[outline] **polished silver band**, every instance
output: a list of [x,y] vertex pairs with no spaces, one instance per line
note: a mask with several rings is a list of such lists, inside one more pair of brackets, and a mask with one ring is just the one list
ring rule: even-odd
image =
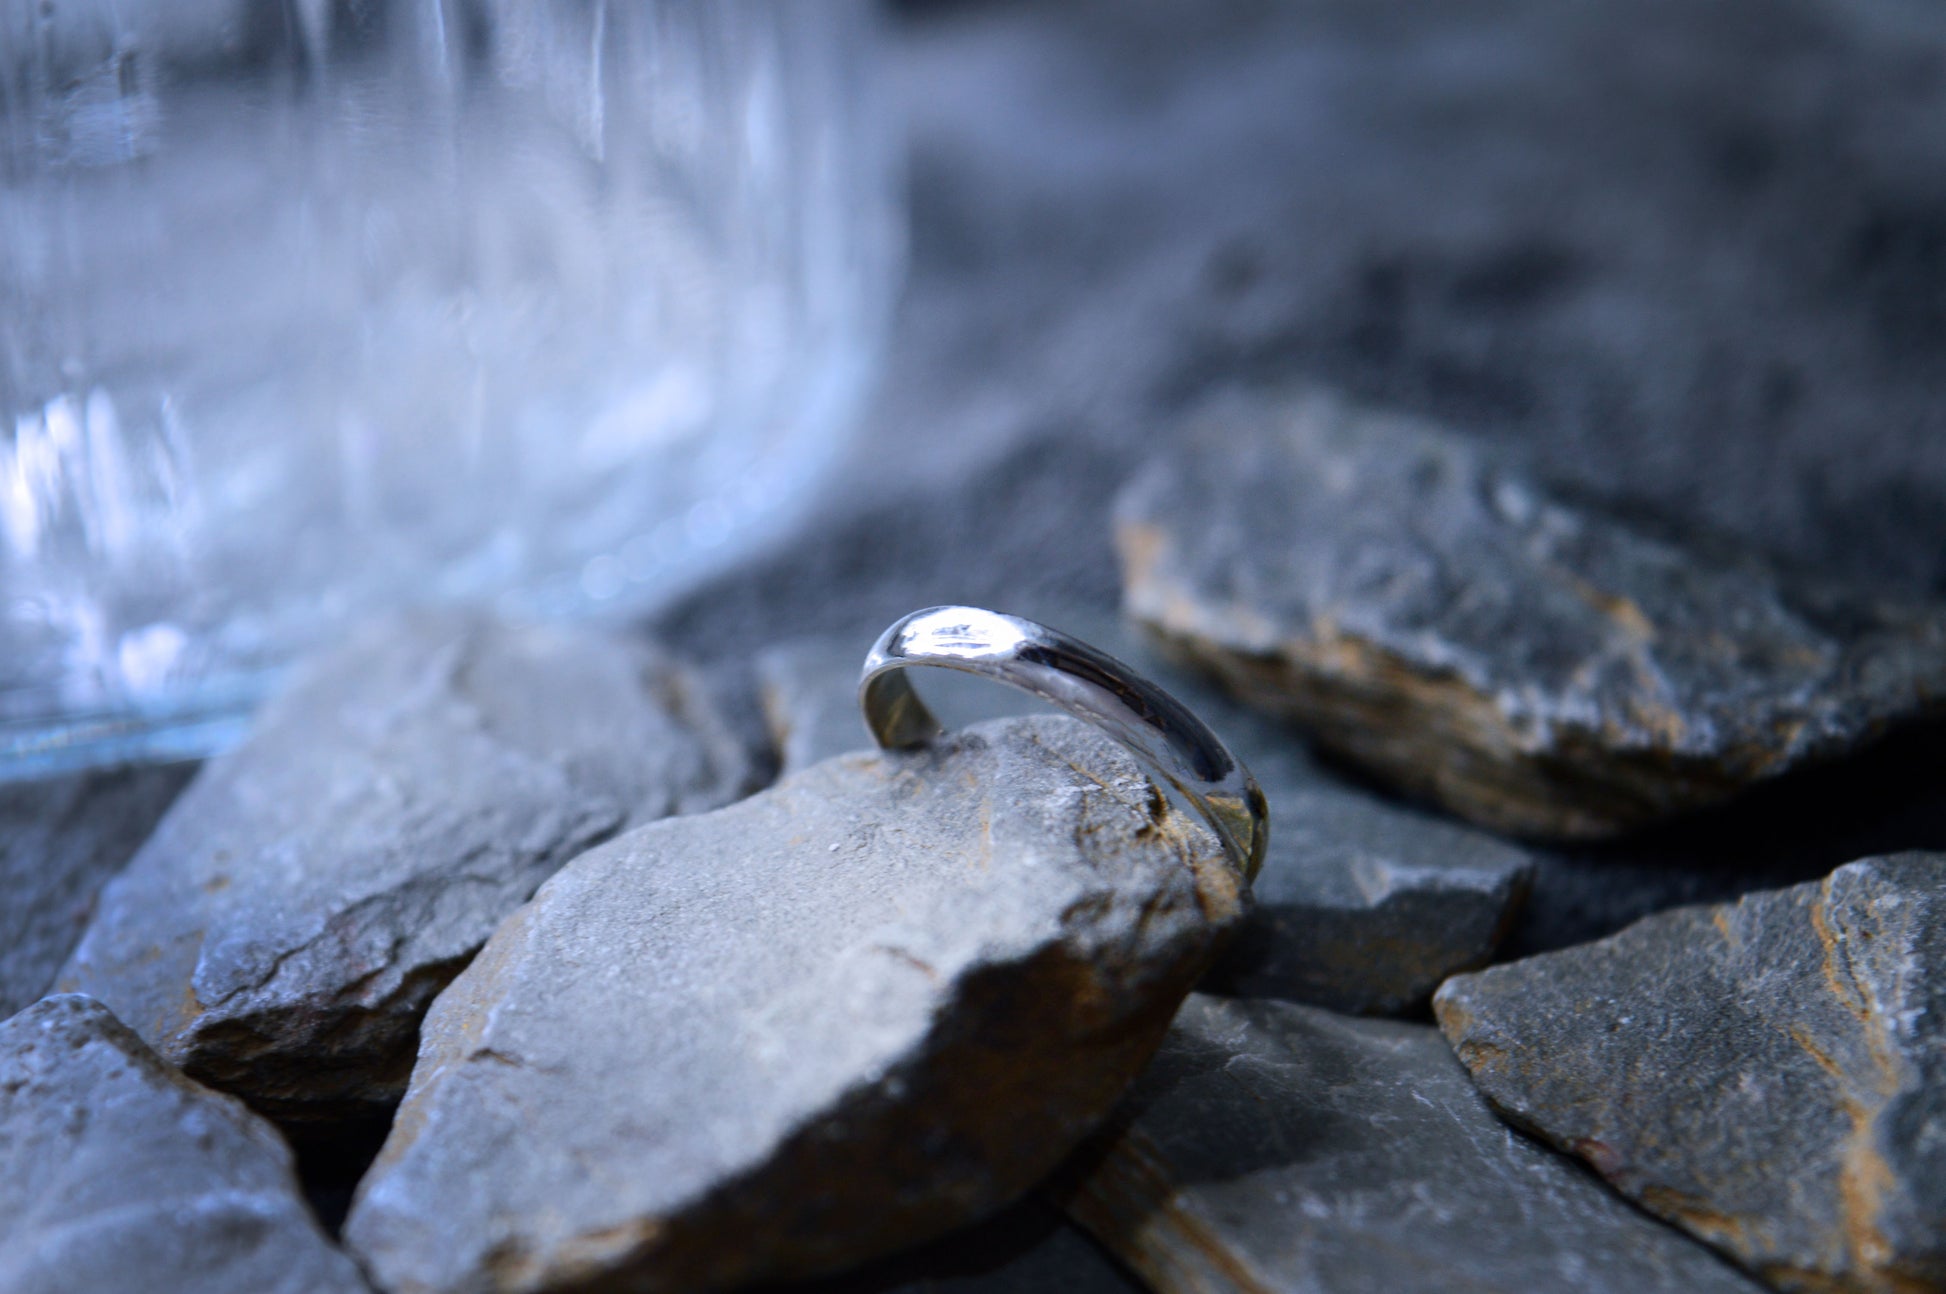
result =
[[924,744],[944,730],[901,672],[911,666],[941,667],[979,675],[1019,688],[1104,729],[1145,760],[1207,819],[1245,878],[1255,879],[1264,855],[1268,828],[1266,800],[1251,773],[1191,711],[1129,667],[1085,643],[1033,621],[972,607],[946,606],[914,612],[890,626],[871,649],[861,677],[859,700],[867,725],[881,748],[898,749]]

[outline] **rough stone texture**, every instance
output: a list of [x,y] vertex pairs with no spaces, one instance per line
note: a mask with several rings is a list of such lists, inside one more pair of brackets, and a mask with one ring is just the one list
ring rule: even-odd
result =
[[1222,402],[1203,414],[1203,439],[1145,471],[1121,501],[1117,522],[1130,610],[1177,651],[1209,668],[1242,696],[1306,724],[1325,745],[1484,824],[1522,834],[1575,838],[1608,835],[1724,799],[1749,783],[1843,753],[1946,702],[1946,609],[1852,596],[1831,585],[1788,579],[1749,553],[1683,543],[1548,490],[1476,444],[1425,422],[1359,406],[1317,388]]
[[[1299,1000],[1348,1012],[1387,1014],[1423,1009],[1433,990],[1449,975],[1484,964],[1509,927],[1527,889],[1533,867],[1524,851],[1349,788],[1312,762],[1296,733],[1247,709],[1156,657],[1118,619],[1083,615],[1060,626],[1109,652],[1167,688],[1215,729],[1261,781],[1272,815],[1269,851],[1255,885],[1253,910],[1213,971],[1208,985],[1225,992]],[[777,646],[760,654],[760,685],[774,740],[790,770],[868,744],[854,694],[864,650],[843,639],[813,640]],[[939,670],[925,670],[914,680],[948,724],[1042,708],[1034,698],[999,685]]]
[[926,1239],[998,1207],[1031,1185],[1104,1114],[1144,1062],[1247,895],[1210,832],[1172,809],[1120,747],[1074,720],[1054,716],[977,726],[909,755],[850,755],[818,765],[735,807],[647,827],[576,859],[505,925],[427,1015],[414,1081],[389,1142],[361,1189],[345,1234],[381,1283],[396,1291],[581,1289],[696,1290],[825,1272]]
[[505,917],[566,859],[632,823],[722,804],[746,791],[751,763],[685,669],[646,646],[591,634],[433,616],[373,626],[313,667],[264,714],[247,744],[207,765],[124,872],[102,890],[99,910],[57,983],[100,998],[163,1055],[196,1077],[285,1120],[333,1119],[381,1112],[403,1093],[419,1018],[432,998]]
[[763,1294],[1142,1294],[1146,1290],[1045,1199],[1036,1193],[990,1219],[912,1251],[836,1277],[764,1288]]
[[42,996],[85,930],[100,886],[126,864],[195,770],[191,765],[88,773],[0,787],[0,938],[0,1019],[19,1011]]
[[1590,1294],[1757,1292],[1761,1288],[1702,1246],[1640,1214],[1571,1164],[1499,1124],[1431,1027],[1348,1018],[1288,1003],[1215,999],[1191,996],[1160,1051],[1116,1116],[1117,1129],[1077,1159],[1060,1184],[1069,1212],[1162,1294],[1231,1290],[1299,1294],[1386,1294],[1424,1290],[1463,1294],[1572,1290]]
[[1634,1200],[1725,1250],[1782,1289],[1893,1292],[1946,1289],[1946,854],[1903,854],[1851,863],[1821,882],[1744,898],[1734,905],[1683,909],[1653,916],[1602,942],[1455,978],[1435,998],[1440,1023],[1478,1085],[1505,1117],[1583,1158]]
[[99,1003],[77,995],[47,998],[0,1024],[0,1288],[12,1294],[93,1294],[114,1290],[166,1294],[362,1294],[367,1289],[352,1261],[330,1245],[303,1205],[288,1149],[275,1131],[236,1100],[200,1087],[166,1064]]

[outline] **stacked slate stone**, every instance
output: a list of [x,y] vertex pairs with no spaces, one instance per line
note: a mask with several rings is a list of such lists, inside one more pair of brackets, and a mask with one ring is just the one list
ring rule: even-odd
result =
[[[1193,999],[1122,1112],[1122,1129],[1073,1188],[1069,1211],[1160,1290],[1414,1288],[1414,1274],[1448,1264],[1452,1289],[1715,1289],[1898,1291],[1946,1287],[1946,853],[1912,852],[1855,861],[1809,883],[1651,914],[1610,937],[1448,978],[1433,999],[1437,1022],[1473,1086],[1427,1026],[1359,1022],[1269,1002]],[[1166,651],[1205,670],[1242,700],[1295,721],[1323,748],[1406,794],[1535,842],[1622,834],[1936,716],[1946,698],[1946,607],[1878,597],[1783,572],[1751,551],[1685,544],[1547,487],[1503,458],[1438,426],[1307,387],[1234,393],[1203,412],[1183,447],[1133,480],[1116,515],[1129,609]],[[1708,1244],[1743,1273],[1648,1225],[1625,1199]],[[1594,1169],[1612,1193],[1513,1131],[1493,1136],[1493,1116]],[[1509,1244],[1508,1216],[1544,1225],[1544,1235]]]
[[[0,1291],[783,1291],[852,1294],[1254,1291],[1946,1291],[1946,852],[1940,711],[1946,702],[1945,513],[1946,371],[1938,196],[1904,177],[1946,173],[1946,134],[1897,122],[1946,119],[1946,23],[1891,0],[1678,6],[1075,1],[1063,6],[912,6],[899,51],[915,124],[913,292],[851,480],[789,548],[727,573],[637,632],[553,629],[452,612],[368,625],[304,667],[240,746],[199,768],[98,773],[0,795]],[[1180,695],[1254,768],[1271,804],[1270,854],[1252,886],[1120,746],[1011,692],[921,677],[953,732],[913,753],[871,750],[853,695],[864,648],[892,617],[953,600],[1033,615],[1097,643]],[[1701,150],[1693,166],[1629,171],[1676,140]]]

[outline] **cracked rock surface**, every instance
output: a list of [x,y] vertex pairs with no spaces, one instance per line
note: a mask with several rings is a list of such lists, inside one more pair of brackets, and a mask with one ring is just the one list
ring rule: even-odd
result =
[[171,1294],[364,1294],[366,1287],[351,1259],[331,1246],[305,1207],[288,1150],[275,1129],[234,1099],[205,1089],[166,1064],[100,1004],[77,994],[46,998],[0,1024],[0,1288],[11,1294],[90,1294],[110,1290]]
[[0,907],[0,1018],[5,1018],[42,997],[83,933],[102,885],[128,862],[194,771],[189,765],[90,772],[0,788],[0,892],[6,896]]
[[1786,1290],[1899,1292],[1946,1288],[1946,855],[1910,853],[1848,863],[1823,881],[1745,897],[1733,905],[1688,908],[1651,916],[1609,939],[1455,978],[1435,998],[1440,1024],[1482,1091],[1506,1118],[1583,1159],[1643,1207],[1685,1227]]
[[1301,722],[1324,744],[1410,791],[1499,830],[1538,837],[1585,838],[1609,835],[1724,799],[1747,784],[1852,750],[1894,726],[1935,713],[1946,694],[1946,609],[1873,599],[1785,575],[1747,551],[1668,538],[1656,528],[1551,491],[1466,437],[1313,389],[1239,396],[1206,408],[1199,431],[1136,478],[1118,506],[1118,538],[1129,610],[1175,651],[1216,674],[1240,697]]
[[1016,1198],[1092,1128],[1143,1064],[1248,894],[1210,832],[1174,810],[1121,747],[1074,720],[1051,717],[982,724],[910,754],[842,756],[798,773],[739,805],[638,829],[573,861],[507,922],[428,1014],[411,1087],[391,1137],[358,1194],[345,1234],[380,1283],[399,1294],[597,1288],[686,1291],[829,1272],[948,1231]]
[[1288,1294],[1375,1294],[1435,1288],[1453,1294],[1573,1290],[1596,1294],[1759,1294],[1761,1287],[1699,1244],[1645,1216],[1572,1165],[1499,1124],[1432,1027],[1355,1019],[1285,1002],[1222,1000],[1199,994],[1189,998],[1154,1061],[1116,1115],[1117,1130],[1076,1160],[1077,1173],[1063,1183],[1069,1213],[1162,1294],[1231,1290]]
[[57,984],[101,999],[164,1056],[196,1078],[293,1122],[380,1114],[403,1093],[419,1020],[429,1002],[498,924],[567,859],[632,824],[727,803],[748,790],[753,762],[685,667],[645,645],[581,631],[523,626],[463,616],[425,616],[373,625],[313,667],[264,713],[246,744],[205,766],[123,873],[103,889],[98,910]]

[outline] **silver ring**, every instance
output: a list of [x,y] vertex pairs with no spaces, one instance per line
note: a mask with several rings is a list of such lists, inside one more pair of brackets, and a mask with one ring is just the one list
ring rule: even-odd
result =
[[1104,729],[1143,759],[1204,816],[1245,878],[1254,880],[1264,858],[1269,818],[1264,797],[1252,774],[1187,707],[1119,661],[1077,639],[1030,620],[967,606],[942,606],[910,613],[887,628],[866,657],[858,698],[867,725],[880,748],[901,749],[922,745],[945,731],[900,671],[913,666],[933,666],[971,673],[1019,688]]

